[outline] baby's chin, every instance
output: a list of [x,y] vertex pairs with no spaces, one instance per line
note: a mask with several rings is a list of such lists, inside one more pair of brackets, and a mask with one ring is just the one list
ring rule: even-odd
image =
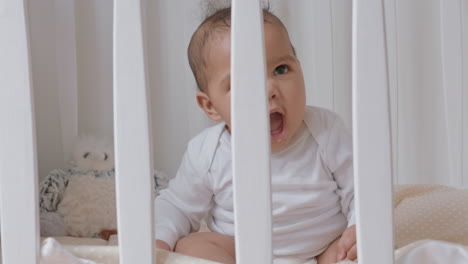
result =
[[272,153],[276,153],[280,152],[286,148],[289,144],[290,139],[287,135],[287,133],[285,133],[283,137],[279,138],[271,138],[271,151]]

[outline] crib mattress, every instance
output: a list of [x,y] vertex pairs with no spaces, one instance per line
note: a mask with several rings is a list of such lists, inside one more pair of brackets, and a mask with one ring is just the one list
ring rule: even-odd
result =
[[[442,241],[432,240],[420,240],[409,244],[395,251],[395,264],[402,264],[425,263],[440,263],[463,264],[468,263],[468,247],[460,244],[455,244]],[[83,259],[91,260],[96,263],[105,264],[119,264],[119,257],[118,246],[114,245],[105,245],[105,241],[90,241],[89,239],[75,238],[58,238],[60,241],[69,243],[63,245],[63,248],[77,257]],[[157,249],[156,252],[157,263],[162,264],[215,264],[216,262],[205,260]],[[338,264],[357,264],[356,262],[348,261],[343,261]],[[51,262],[44,262],[44,264],[48,264]],[[60,264],[67,264],[62,262]],[[93,243],[96,245],[91,245]]]
[[[119,248],[118,248],[116,236],[113,236],[108,241],[101,239],[66,237],[55,237],[54,240],[58,242],[53,250],[58,251],[65,251],[72,254],[74,257],[86,260],[90,260],[98,264],[119,264]],[[157,262],[159,264],[216,264],[216,262],[201,259],[170,252],[163,250],[155,249]],[[50,257],[40,263],[42,264],[48,264],[57,263],[57,257]],[[44,239],[43,237],[43,249],[45,244],[51,242]],[[48,254],[48,256],[56,254],[52,252]],[[62,264],[66,264],[68,263],[59,262]],[[73,264],[77,262],[69,262]]]
[[[434,256],[455,256],[462,259],[462,263],[468,263],[468,190],[463,190],[437,185],[404,185],[395,187],[394,200],[395,240],[397,263],[402,264],[411,262],[401,262],[406,259],[423,258],[430,258]],[[108,241],[100,239],[61,237],[54,238],[68,251],[81,258],[90,259],[103,264],[111,264],[118,263],[118,257],[117,236],[113,235]],[[199,263],[203,264],[216,263],[165,251],[157,250],[158,263],[171,264]],[[456,259],[446,263],[458,263]],[[203,230],[207,229],[203,222]]]

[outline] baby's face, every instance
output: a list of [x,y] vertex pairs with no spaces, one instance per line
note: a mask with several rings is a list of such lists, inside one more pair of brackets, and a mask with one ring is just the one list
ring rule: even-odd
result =
[[[265,22],[265,33],[268,95],[269,101],[271,148],[273,152],[281,151],[287,146],[293,136],[298,130],[304,118],[305,104],[305,92],[303,75],[300,64],[294,55],[287,33],[280,25]],[[206,62],[205,75],[207,79],[207,89],[206,94],[199,92],[197,96],[198,103],[211,119],[217,121],[224,120],[229,128],[231,124],[230,91],[230,31],[218,33],[210,42],[206,54]]]

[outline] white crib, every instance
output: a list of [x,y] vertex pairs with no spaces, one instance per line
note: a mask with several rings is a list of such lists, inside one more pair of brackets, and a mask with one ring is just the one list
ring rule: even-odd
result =
[[[385,25],[384,4],[388,6],[391,1],[353,0],[353,125],[358,242],[358,252],[360,263],[393,263],[393,233],[391,228],[380,228],[392,226],[391,188],[392,184],[389,103],[389,75],[387,67],[387,52],[385,33],[391,25]],[[269,171],[269,150],[267,112],[265,90],[252,88],[265,87],[263,31],[259,1],[243,0],[234,0],[232,30],[233,148],[236,225],[236,251],[238,263],[271,263],[271,201]],[[24,0],[0,0],[0,120],[2,124],[0,131],[1,238],[4,264],[17,263],[39,263],[38,195],[35,131],[28,43],[27,12]],[[152,177],[151,138],[145,66],[144,41],[140,0],[114,0],[114,98],[118,223],[120,247],[120,263],[155,263],[153,221]],[[245,77],[253,73],[261,77],[253,81]],[[249,197],[255,193],[255,200]]]

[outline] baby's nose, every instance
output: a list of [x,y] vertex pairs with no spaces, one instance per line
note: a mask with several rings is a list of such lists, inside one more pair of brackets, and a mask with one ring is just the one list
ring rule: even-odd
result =
[[274,99],[278,96],[278,88],[274,82],[268,82],[267,86],[268,92],[268,98],[269,100]]

